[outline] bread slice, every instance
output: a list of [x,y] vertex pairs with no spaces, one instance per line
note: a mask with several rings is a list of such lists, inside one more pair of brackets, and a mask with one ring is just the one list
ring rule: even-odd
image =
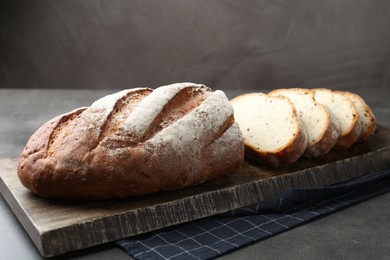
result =
[[360,96],[354,93],[343,91],[341,93],[349,98],[354,104],[358,112],[361,129],[360,135],[358,139],[358,141],[364,141],[366,140],[373,135],[376,129],[376,119],[374,114],[370,108]]
[[309,157],[317,157],[327,153],[334,147],[339,137],[340,133],[339,127],[336,119],[331,115],[326,107],[315,101],[313,92],[307,89],[297,88],[289,88],[287,89],[277,89],[270,92],[269,95],[274,96],[284,96],[290,99],[290,100],[294,105],[299,116],[306,130],[308,142],[307,148],[304,153],[304,156]]
[[246,155],[262,162],[267,165],[274,167],[286,166],[298,160],[306,149],[307,143],[307,138],[306,133],[296,113],[295,108],[288,98],[276,96],[272,96],[262,93],[251,93],[238,96],[231,100],[234,111],[234,116],[243,134],[245,146]]
[[353,145],[358,139],[360,135],[360,128],[359,117],[358,112],[354,104],[351,100],[341,93],[337,91],[333,91],[328,89],[321,88],[319,89],[312,89],[315,93],[315,100],[319,103],[325,105],[333,114],[337,120],[340,130],[340,135],[335,147],[341,149],[346,149]]

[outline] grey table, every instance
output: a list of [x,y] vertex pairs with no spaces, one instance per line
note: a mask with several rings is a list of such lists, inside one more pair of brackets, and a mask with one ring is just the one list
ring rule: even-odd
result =
[[[224,256],[220,259],[390,259],[390,193],[377,197],[301,226],[289,231],[259,242]],[[16,89],[0,89],[0,157],[17,157],[31,134],[46,121],[59,114],[81,106],[87,106],[98,98],[115,91],[116,90],[50,90],[36,89],[32,90]],[[41,257],[34,245],[1,195],[0,197],[0,259],[40,259]],[[377,121],[383,126],[390,127],[390,93],[386,88],[368,89],[361,88],[352,90],[363,96],[372,108],[377,117]],[[53,259],[131,259],[126,253],[112,244],[108,244],[70,253]],[[228,97],[232,97],[240,93],[226,90]]]

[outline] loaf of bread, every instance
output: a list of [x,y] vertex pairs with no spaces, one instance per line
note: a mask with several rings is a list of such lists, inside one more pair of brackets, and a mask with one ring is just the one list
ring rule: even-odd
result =
[[358,112],[353,102],[347,97],[340,92],[322,88],[320,89],[312,89],[315,93],[315,100],[319,103],[325,105],[332,112],[336,119],[338,123],[340,130],[340,135],[335,147],[339,149],[346,149],[353,145],[358,139],[360,135],[361,129]]
[[296,113],[295,107],[288,98],[281,96],[272,96],[262,93],[252,93],[240,95],[234,98],[230,101],[233,105],[235,118],[239,125],[243,135],[246,149],[246,155],[260,161],[269,166],[274,167],[286,166],[293,163],[301,157],[307,146],[307,137],[305,129]]
[[335,145],[339,138],[340,132],[338,124],[333,114],[328,111],[327,107],[316,102],[314,98],[314,92],[307,89],[297,88],[285,88],[283,89],[277,89],[270,92],[269,95],[276,96],[280,95],[289,98],[294,105],[306,131],[307,135],[308,143],[307,147],[304,153],[304,156],[309,157],[317,157],[328,153]]
[[80,108],[50,120],[32,135],[20,156],[18,167],[18,175],[22,184],[36,194],[46,197],[81,199],[102,199],[144,195],[166,190],[172,190],[202,183],[236,171],[241,167],[244,159],[244,147],[242,134],[234,118],[232,106],[222,91],[213,91],[208,87],[191,83],[180,83],[152,89],[146,88],[138,88],[126,90],[101,98],[88,107]]

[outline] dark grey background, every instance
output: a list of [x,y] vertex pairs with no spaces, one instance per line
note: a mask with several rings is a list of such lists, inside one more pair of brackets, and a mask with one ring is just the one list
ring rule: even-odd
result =
[[129,88],[139,86],[157,86],[170,83],[185,81],[203,83],[218,89],[244,89],[287,87],[327,87],[337,89],[351,87],[358,89],[367,87],[388,88],[390,84],[390,0],[330,0],[324,1],[296,0],[244,0],[238,1],[182,0],[178,1],[76,0],[59,1],[3,0],[0,4],[0,88]]
[[[188,81],[207,84],[212,87],[225,90],[229,97],[248,90],[268,90],[279,87],[324,87],[354,91],[362,95],[373,110],[379,123],[390,128],[390,0],[330,0],[322,1],[300,0],[238,0],[234,1],[188,0],[138,0],[0,0],[0,157],[17,157],[31,134],[41,125],[52,117],[80,106],[88,106],[95,100],[117,89],[144,86],[154,87],[175,82]],[[389,245],[390,194],[388,193],[234,252],[220,259],[388,259]],[[41,259],[39,253],[2,196],[0,196],[0,259]],[[75,252],[55,259],[130,259],[124,252],[112,244]],[[99,90],[79,90],[79,88],[99,88]]]

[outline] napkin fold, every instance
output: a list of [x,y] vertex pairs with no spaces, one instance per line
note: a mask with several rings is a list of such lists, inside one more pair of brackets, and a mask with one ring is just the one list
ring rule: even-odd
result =
[[293,188],[282,191],[279,195],[265,200],[259,203],[207,218],[167,228],[117,241],[116,244],[123,249],[131,256],[137,259],[208,259],[213,258],[269,237],[333,212],[384,193],[390,191],[390,169],[380,171],[346,182],[319,188]]

